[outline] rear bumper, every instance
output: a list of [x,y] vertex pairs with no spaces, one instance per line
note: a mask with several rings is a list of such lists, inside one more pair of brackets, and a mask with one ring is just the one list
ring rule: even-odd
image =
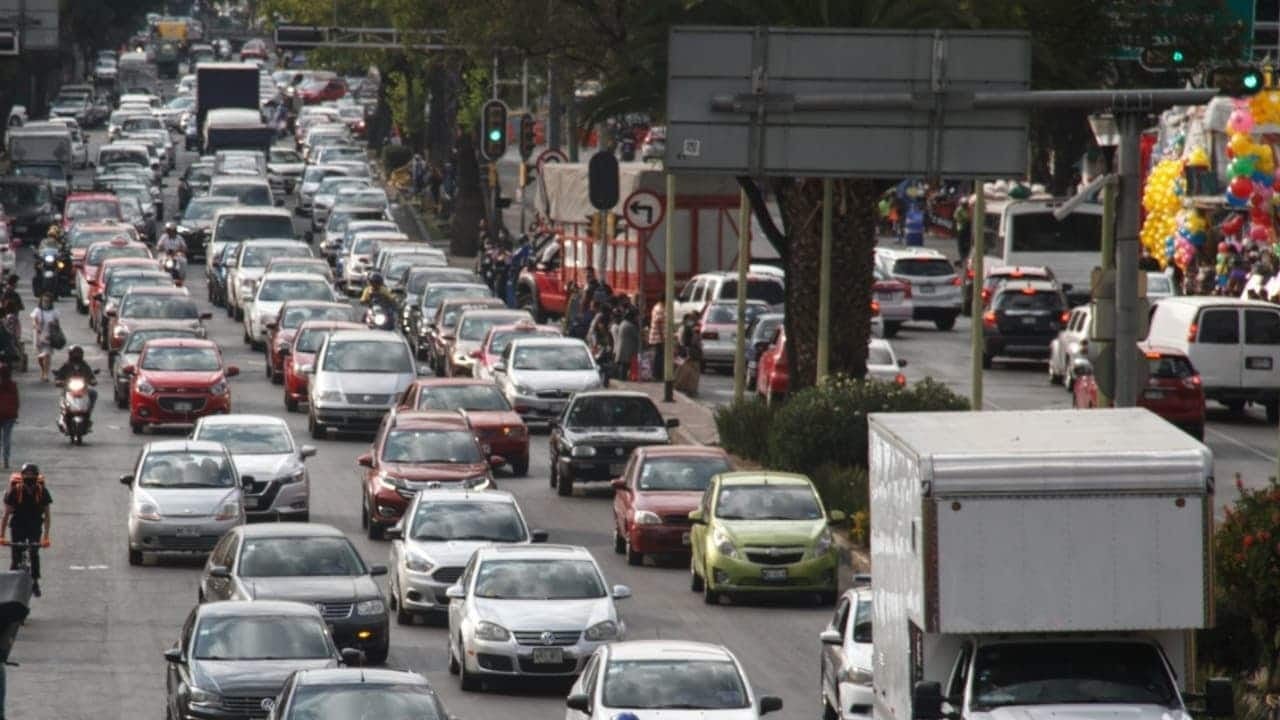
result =
[[953,319],[960,314],[960,306],[958,298],[955,303],[942,305],[931,305],[923,306],[918,303],[913,304],[911,319],[916,320],[925,320],[929,321]]
[[990,335],[984,338],[984,350],[987,355],[1000,355],[1018,357],[1048,357],[1051,343],[1056,336],[1057,335],[1030,335],[1026,336],[1010,335]]

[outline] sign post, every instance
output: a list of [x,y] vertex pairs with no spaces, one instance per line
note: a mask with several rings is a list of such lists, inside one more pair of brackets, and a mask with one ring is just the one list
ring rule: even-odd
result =
[[972,268],[974,279],[971,288],[971,381],[971,400],[972,410],[983,410],[983,377],[984,329],[982,317],[984,313],[983,292],[985,285],[985,184],[980,180],[975,183],[975,199],[970,218],[972,238]]
[[746,327],[745,312],[747,296],[748,273],[751,251],[750,205],[745,190],[740,190],[740,201],[738,221],[737,295],[736,300],[737,322],[735,340],[734,371],[734,402],[738,403],[744,400],[746,381],[745,344]]

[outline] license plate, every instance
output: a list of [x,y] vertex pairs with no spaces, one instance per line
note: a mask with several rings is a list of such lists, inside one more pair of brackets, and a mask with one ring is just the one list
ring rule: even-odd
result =
[[920,285],[916,287],[921,294],[934,294],[935,290],[934,286],[930,285]]
[[532,659],[535,664],[558,664],[563,662],[563,649],[556,647],[550,648],[534,648],[532,651]]
[[194,408],[193,403],[189,402],[175,402],[173,406],[175,411],[182,412],[189,412]]
[[609,464],[609,470],[610,474],[617,476],[622,474],[625,468],[625,464]]
[[259,506],[259,498],[255,497],[244,497],[243,500],[244,507],[247,509],[257,509]]
[[1024,317],[1020,319],[1023,325],[1035,325],[1037,320],[1033,317]]
[[761,576],[763,580],[772,582],[785,581],[787,578],[787,568],[766,568],[761,570]]
[[877,298],[881,301],[893,301],[895,297],[895,293],[883,292],[877,294]]
[[179,537],[195,537],[199,535],[198,529],[193,528],[178,527],[174,533]]
[[1273,370],[1273,364],[1272,358],[1267,356],[1257,356],[1253,357],[1246,357],[1246,368],[1252,370]]
[[1165,397],[1165,393],[1161,390],[1145,390],[1143,394],[1144,398],[1156,400],[1157,399],[1162,399]]
[[690,546],[690,533],[686,531],[682,533],[681,540],[682,545],[686,546]]

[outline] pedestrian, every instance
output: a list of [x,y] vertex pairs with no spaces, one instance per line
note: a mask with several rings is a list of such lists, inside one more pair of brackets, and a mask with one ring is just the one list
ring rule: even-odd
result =
[[701,339],[696,327],[698,315],[691,312],[684,315],[679,337],[679,354],[681,359],[675,370],[675,375],[672,380],[674,388],[679,391],[691,396],[696,396],[700,382],[702,355]]
[[24,308],[24,304],[20,293],[17,289],[20,278],[17,273],[11,273],[7,276],[3,292],[4,293],[0,293],[0,304],[7,304],[12,308],[12,312],[21,312]]
[[904,225],[905,244],[910,247],[920,247],[924,245],[926,220],[924,211],[919,202],[913,202],[907,213]]
[[12,379],[10,367],[6,364],[0,364],[0,453],[2,453],[3,468],[8,469],[10,465],[12,433],[19,414],[19,395],[17,386]]
[[640,342],[639,328],[636,321],[636,312],[633,307],[628,306],[621,308],[619,321],[615,324],[614,337],[614,353],[615,375],[618,379],[625,380],[630,379],[630,370],[638,355]]
[[35,308],[30,315],[33,325],[33,334],[37,351],[37,358],[41,373],[41,382],[48,382],[53,348],[53,336],[55,332],[61,332],[59,327],[60,321],[59,313],[53,306],[54,301],[52,294],[46,293],[41,297],[39,307]]
[[562,320],[562,332],[567,336],[573,336],[573,332],[577,317],[579,316],[583,302],[583,294],[580,288],[575,281],[571,280],[566,287],[566,310]]
[[971,246],[971,220],[967,204],[963,201],[958,201],[953,215],[953,219],[957,242],[958,256],[962,263],[969,257]]
[[427,165],[425,160],[420,153],[415,153],[410,164],[410,171],[414,194],[415,198],[422,199],[425,190],[427,181]]
[[667,330],[665,320],[665,310],[666,298],[665,294],[660,296],[651,311],[647,340],[649,346],[652,352],[652,375],[655,380],[660,381],[664,380],[665,366],[665,345],[667,337]]
[[441,189],[443,182],[443,174],[438,164],[433,164],[427,179],[427,185],[430,193],[433,213],[439,214],[441,209]]

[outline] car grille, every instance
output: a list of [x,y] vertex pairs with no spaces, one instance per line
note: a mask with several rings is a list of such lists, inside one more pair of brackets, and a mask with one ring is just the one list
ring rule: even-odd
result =
[[546,399],[567,399],[572,394],[568,391],[560,390],[550,390],[548,391],[539,391],[536,393],[536,397]]
[[520,671],[527,674],[555,674],[560,675],[569,674],[575,672],[577,664],[576,660],[570,659],[557,664],[543,664],[533,663],[531,659],[522,657],[519,659]]
[[157,400],[158,405],[164,410],[171,412],[178,412],[175,406],[179,403],[190,403],[190,410],[181,412],[199,412],[205,407],[205,400],[201,398],[169,397],[162,397]]
[[783,565],[797,563],[803,558],[804,552],[802,548],[786,547],[774,547],[772,548],[759,548],[747,549],[746,554],[748,560],[753,563],[769,565]]
[[167,536],[160,538],[156,545],[167,550],[182,551],[207,551],[212,549],[221,537],[216,535],[208,536]]
[[576,644],[581,634],[579,631],[550,631],[550,643],[543,638],[544,631],[517,631],[513,633],[518,644],[524,645],[547,646],[564,646]]
[[352,613],[354,604],[350,602],[319,602],[317,606],[325,620],[338,620],[348,618]]
[[246,715],[251,715],[256,717],[261,716],[266,712],[261,705],[266,696],[224,696],[222,699],[222,706],[229,711]]
[[436,570],[431,577],[438,582],[454,584],[460,577],[464,569],[461,565],[456,567],[442,567]]
[[349,404],[377,405],[385,405],[390,403],[393,396],[389,394],[359,394],[349,393],[344,396]]
[[629,458],[636,445],[595,445],[596,453],[594,457],[602,461],[613,460],[621,460]]

